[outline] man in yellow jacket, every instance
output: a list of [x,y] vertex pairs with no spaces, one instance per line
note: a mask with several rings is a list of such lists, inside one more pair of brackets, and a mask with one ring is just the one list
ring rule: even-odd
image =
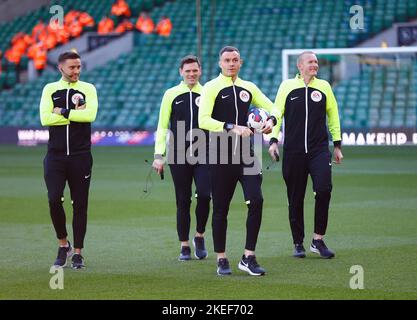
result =
[[[58,65],[62,77],[59,81],[47,84],[43,90],[40,105],[40,117],[42,125],[49,127],[49,134],[48,151],[44,160],[44,176],[48,193],[50,213],[59,244],[58,254],[53,266],[60,267],[66,266],[67,258],[72,257],[71,268],[80,269],[84,267],[84,260],[81,254],[86,233],[88,198],[92,170],[91,139],[91,123],[95,120],[98,107],[97,93],[94,85],[79,80],[81,69],[81,58],[76,52],[65,52],[59,56]],[[73,226],[74,250],[67,239],[66,220],[63,204],[64,199],[63,195],[66,181],[69,185],[73,209]]]
[[[201,64],[199,58],[190,54],[181,59],[179,72],[183,80],[177,85],[167,90],[162,98],[156,137],[153,167],[159,174],[163,174],[164,166],[164,155],[170,154],[168,160],[174,184],[177,210],[177,228],[178,238],[181,244],[180,261],[186,261],[191,259],[191,251],[189,242],[190,220],[190,211],[193,179],[196,187],[195,197],[196,201],[195,215],[196,219],[196,231],[192,241],[195,250],[193,255],[200,260],[206,258],[208,254],[205,245],[204,234],[209,214],[211,197],[209,167],[204,158],[199,161],[201,155],[207,147],[206,139],[201,145],[202,149],[198,150],[199,140],[192,134],[200,131],[205,138],[206,133],[199,130],[198,117],[200,94],[202,87],[199,81],[201,74]],[[166,140],[169,129],[171,133],[167,153]]]
[[328,218],[332,187],[331,173],[332,161],[332,156],[329,150],[329,130],[334,146],[334,163],[338,164],[342,163],[343,155],[341,149],[341,133],[337,102],[330,85],[327,81],[317,78],[319,66],[317,57],[314,52],[306,51],[299,55],[297,62],[299,73],[295,78],[283,81],[278,89],[275,104],[279,111],[278,124],[273,131],[269,151],[273,159],[278,152],[278,134],[283,118],[286,124],[283,128],[283,157],[282,172],[287,188],[287,193],[290,225],[294,244],[294,257],[303,259],[306,255],[303,243],[304,239],[304,199],[309,174],[312,180],[315,197],[315,206],[314,235],[309,250],[327,259],[333,258],[336,254],[325,245],[323,238],[327,229]]
[[[263,201],[261,186],[262,182],[262,172],[255,162],[249,164],[244,160],[250,157],[250,150],[244,149],[243,142],[252,135],[252,131],[247,126],[247,115],[251,104],[258,108],[262,108],[271,113],[271,115],[262,127],[262,133],[269,134],[277,121],[277,110],[272,103],[254,83],[241,79],[238,75],[243,61],[237,48],[230,46],[226,46],[219,51],[219,64],[221,71],[218,77],[206,83],[202,89],[199,112],[199,124],[200,128],[210,131],[210,148],[209,155],[215,162],[210,161],[210,172],[212,187],[213,211],[213,218],[212,222],[214,250],[217,256],[217,274],[221,276],[228,275],[232,273],[226,252],[227,217],[229,212],[229,208],[237,183],[241,184],[248,209],[246,223],[246,240],[244,253],[237,267],[253,276],[260,276],[265,274],[265,270],[257,262],[255,255],[255,249],[261,224]],[[247,174],[247,169],[252,166],[251,174]]]

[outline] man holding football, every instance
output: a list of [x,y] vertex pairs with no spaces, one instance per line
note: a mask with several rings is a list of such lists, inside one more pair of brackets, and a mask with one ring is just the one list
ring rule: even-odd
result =
[[[254,83],[242,80],[238,76],[242,63],[239,50],[234,47],[226,46],[219,52],[219,65],[222,73],[216,78],[208,82],[202,89],[199,113],[199,127],[210,131],[210,157],[216,152],[214,164],[210,158],[210,173],[212,185],[213,213],[212,221],[214,250],[217,255],[217,275],[231,275],[231,270],[226,253],[226,236],[228,209],[238,181],[242,186],[245,199],[248,209],[246,224],[246,243],[244,253],[237,267],[253,276],[265,275],[265,271],[257,262],[255,255],[255,249],[261,222],[263,199],[261,188],[262,176],[260,169],[253,174],[245,174],[245,170],[249,165],[244,162],[242,158],[247,158],[244,147],[238,148],[238,143],[254,134],[247,126],[247,116],[250,105],[252,104],[259,108],[263,108],[272,114],[265,123],[262,129],[262,133],[270,133],[277,122],[277,111],[272,103],[260,90]],[[228,137],[232,137],[232,142],[229,141]],[[220,138],[220,147],[217,139]],[[221,140],[224,135],[226,139]]]
[[315,198],[315,218],[313,239],[309,250],[327,259],[334,257],[334,252],[327,247],[323,239],[327,227],[329,206],[332,188],[331,176],[332,158],[329,148],[328,127],[334,144],[334,163],[341,164],[343,157],[341,150],[341,134],[337,103],[329,82],[316,78],[319,66],[315,52],[307,51],[300,54],[297,61],[299,73],[295,78],[283,81],[280,86],[276,97],[275,104],[279,110],[278,124],[273,131],[273,138],[271,138],[269,152],[272,157],[278,152],[278,134],[282,119],[285,118],[282,173],[287,187],[289,217],[293,240],[295,246],[293,256],[299,258],[305,258],[305,249],[303,245],[304,235],[304,200],[308,176],[309,174],[312,179]]

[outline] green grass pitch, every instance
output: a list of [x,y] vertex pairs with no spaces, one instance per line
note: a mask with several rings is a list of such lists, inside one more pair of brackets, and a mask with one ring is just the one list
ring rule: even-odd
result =
[[[268,271],[265,277],[251,277],[236,268],[244,246],[246,210],[240,185],[237,187],[229,215],[227,250],[233,273],[230,277],[216,277],[216,265],[211,236],[211,213],[206,235],[209,258],[202,261],[178,262],[179,247],[175,226],[175,196],[170,174],[168,169],[163,182],[152,173],[153,186],[148,194],[144,194],[145,179],[150,167],[144,160],[152,158],[152,148],[138,147],[97,147],[93,148],[94,166],[90,196],[88,228],[84,253],[87,269],[80,271],[64,268],[64,290],[52,290],[49,286],[51,275],[48,270],[56,255],[57,245],[49,215],[42,163],[46,147],[25,147],[0,146],[0,299],[258,299],[417,299],[417,147],[344,147],[345,163],[333,168],[333,191],[326,242],[336,253],[336,259],[324,260],[308,251],[305,259],[292,258],[292,244],[288,220],[286,193],[279,164],[264,173],[263,190],[265,199],[262,225],[257,248],[258,261]],[[306,246],[310,243],[313,226],[313,193],[309,182],[305,201]],[[364,290],[352,290],[349,286],[351,265],[362,265],[364,272]],[[72,239],[69,193],[66,188],[65,204],[69,234]],[[264,153],[264,165],[269,162]],[[196,218],[192,216],[192,231]]]

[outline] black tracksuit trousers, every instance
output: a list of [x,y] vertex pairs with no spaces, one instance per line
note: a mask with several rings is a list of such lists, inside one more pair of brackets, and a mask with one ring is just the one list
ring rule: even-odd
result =
[[289,208],[289,218],[294,244],[302,244],[304,237],[304,200],[307,183],[308,175],[310,175],[313,183],[313,190],[315,194],[315,214],[314,233],[324,235],[326,232],[328,220],[328,214],[332,188],[331,175],[331,155],[328,149],[326,149],[306,154],[302,153],[289,153],[284,151],[283,156],[282,172],[287,188],[287,193]]
[[261,189],[262,179],[262,174],[252,175],[244,175],[244,165],[240,164],[216,164],[210,166],[210,170],[212,186],[213,206],[212,229],[213,234],[214,250],[217,253],[225,252],[226,242],[227,218],[231,201],[238,181],[239,181],[242,187],[245,201],[247,205],[248,209],[246,224],[246,240],[245,249],[253,251],[255,250],[261,223],[263,202],[263,198]]
[[70,189],[73,209],[73,218],[72,222],[74,242],[73,244],[74,248],[83,248],[87,225],[87,215],[89,188],[91,177],[93,160],[90,152],[76,155],[59,155],[48,152],[44,160],[44,177],[48,193],[48,198],[51,218],[58,239],[62,239],[67,237],[66,222],[66,215],[63,207],[64,195],[64,189],[67,181]]
[[190,213],[192,190],[192,181],[194,180],[196,187],[196,191],[195,196],[197,200],[195,213],[196,217],[196,231],[199,233],[204,233],[209,214],[210,207],[211,193],[209,171],[209,165],[200,165],[200,164],[193,165],[187,164],[171,164],[169,165],[175,188],[177,212],[177,230],[179,241],[189,241],[190,221]]

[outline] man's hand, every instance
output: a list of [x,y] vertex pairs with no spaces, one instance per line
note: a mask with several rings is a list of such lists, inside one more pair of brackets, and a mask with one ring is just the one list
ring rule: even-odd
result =
[[234,125],[233,129],[231,129],[231,132],[235,133],[236,135],[244,137],[248,137],[253,134],[252,130],[249,128],[245,126]]
[[[273,161],[278,161],[279,159],[279,152],[278,143],[272,143],[269,148],[268,151]],[[278,155],[278,159],[277,157]]]
[[53,113],[60,115],[61,115],[61,109],[63,108],[55,107],[54,106]]
[[156,172],[157,172],[160,176],[162,172],[163,174],[164,168],[164,160],[160,159],[155,159],[153,162],[152,166]]
[[335,160],[334,163],[339,164],[341,164],[343,159],[343,155],[341,151],[341,148],[337,147],[334,147],[334,150],[333,155]]
[[263,134],[267,134],[271,133],[274,126],[273,120],[271,119],[269,119],[269,120],[265,122],[263,126],[261,131]]
[[81,99],[77,99],[77,101],[75,105],[75,109],[77,110],[81,110],[86,108],[86,104],[85,103],[82,105],[78,105],[80,100]]

